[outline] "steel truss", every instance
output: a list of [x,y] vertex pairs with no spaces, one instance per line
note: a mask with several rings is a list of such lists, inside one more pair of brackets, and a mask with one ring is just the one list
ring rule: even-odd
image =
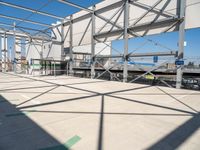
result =
[[[42,23],[24,19],[20,18],[13,17],[0,14],[0,16],[8,19],[12,19],[17,20],[48,27],[48,28],[44,30],[40,30],[13,25],[13,31],[6,31],[0,32],[3,36],[4,34],[14,36],[14,39],[23,37],[27,39],[31,44],[35,45],[37,40],[42,41],[41,43],[47,42],[51,41],[53,45],[55,43],[62,45],[62,52],[64,48],[64,43],[68,35],[69,37],[70,58],[69,67],[69,73],[72,74],[73,72],[73,24],[89,18],[90,19],[80,40],[78,45],[81,45],[86,33],[91,26],[91,78],[98,78],[107,72],[111,75],[110,76],[120,81],[120,79],[112,75],[111,69],[116,66],[104,67],[99,61],[98,63],[98,58],[123,58],[123,82],[128,82],[128,63],[129,59],[136,57],[157,56],[177,56],[178,59],[183,59],[184,49],[184,40],[185,18],[185,12],[186,0],[177,0],[179,5],[178,7],[177,14],[175,15],[165,11],[165,9],[170,1],[167,0],[161,10],[156,8],[163,0],[159,0],[151,6],[143,4],[138,1],[132,0],[125,0],[116,2],[102,8],[96,10],[94,5],[91,9],[83,7],[71,2],[64,0],[57,0],[60,2],[87,12],[86,14],[74,19],[72,14],[68,19],[56,16],[51,14],[12,4],[4,2],[0,2],[2,4],[11,7],[28,11],[61,20],[61,24],[56,25],[54,26]],[[179,29],[179,42],[178,57],[176,50],[172,50],[169,48],[159,43],[145,37],[149,30],[155,29],[165,27],[161,33],[167,32],[175,27]],[[128,42],[129,36],[134,37],[143,37],[147,41],[145,44],[150,42],[160,47],[167,49],[169,51],[162,53],[151,53],[145,54],[135,53],[135,51],[129,52]],[[57,28],[57,29],[62,41],[56,41],[57,37],[56,36],[52,37],[35,35],[34,36],[22,30],[19,32],[15,29],[23,29],[28,30],[39,31],[36,33],[47,33],[50,29],[54,33],[53,29]],[[129,19],[129,12],[130,4],[146,10],[137,20],[130,24]],[[110,47],[114,51],[118,53],[119,55],[100,56],[100,52],[97,55],[95,52],[95,47],[96,43],[104,43],[105,47],[101,51],[104,51],[106,47]],[[123,38],[124,42],[124,50],[123,52],[114,48],[110,45],[106,43],[109,37],[117,37],[113,40],[115,40]],[[181,87],[182,72],[182,66],[180,66],[177,71],[177,82],[176,87],[179,88]],[[147,74],[150,74],[157,78],[152,72],[161,66],[157,66],[152,68],[144,74],[136,78],[131,80],[131,82],[135,81]],[[152,21],[143,23],[139,23],[150,13],[154,13],[156,16]],[[96,63],[106,70],[100,75],[96,76],[95,71],[95,65]],[[105,23],[101,28],[96,31],[96,18],[103,20]],[[108,18],[102,15],[102,13],[118,8],[112,16]],[[124,16],[124,24],[122,25],[117,23],[119,18],[122,16],[122,12]],[[103,30],[107,25],[111,26],[109,31],[104,32]],[[64,33],[64,28],[68,27],[67,33]],[[162,15],[165,19],[157,19]],[[140,46],[137,50],[141,49],[144,46]],[[166,82],[162,80],[163,83],[169,86]],[[146,31],[142,34],[140,32],[142,31]],[[141,69],[142,69],[142,66],[137,66]],[[7,26],[12,26],[12,25],[7,24]],[[61,25],[61,30],[58,29]],[[113,17],[115,19],[113,22]]]
[[[113,76],[111,71],[110,71],[113,67],[106,68],[95,59],[100,58],[123,58],[124,62],[123,69],[124,67],[123,76],[123,82],[127,82],[128,74],[128,68],[127,64],[129,58],[134,57],[134,53],[128,53],[128,41],[129,35],[136,37],[141,37],[145,36],[147,32],[141,35],[137,33],[144,30],[149,30],[154,29],[160,27],[168,27],[161,32],[162,33],[166,32],[175,26],[183,24],[184,20],[183,9],[180,5],[185,5],[184,2],[179,1],[180,12],[177,12],[177,15],[174,15],[167,12],[163,11],[167,5],[169,1],[167,1],[163,7],[163,10],[156,9],[156,6],[160,4],[164,0],[159,0],[151,6],[146,5],[140,3],[136,1],[130,1],[126,0],[122,2],[118,2],[111,5],[113,6],[119,7],[119,10],[115,13],[108,19],[100,15],[103,12],[112,9],[107,6],[107,8],[103,8],[97,11],[82,7],[73,3],[62,0],[58,0],[66,4],[80,9],[90,13],[70,21],[74,23],[86,18],[92,18],[92,34],[93,34],[91,42],[92,49],[91,72],[91,78],[95,78],[95,63],[97,63],[106,70],[96,78],[98,78],[106,72]],[[98,42],[103,42],[107,46],[105,42],[108,37],[116,36],[117,34],[119,39],[123,34],[124,44],[124,53],[119,52],[120,54],[116,56],[102,56],[94,55],[95,44],[94,39]],[[146,9],[146,12],[139,17],[135,22],[129,25],[129,5],[134,5]],[[159,16],[161,15],[167,18],[163,19],[157,20],[157,16],[153,21],[141,24],[138,24],[146,15],[150,13],[151,11]],[[96,17],[101,19],[105,21],[105,23],[99,31],[95,33],[94,29],[95,23],[95,19]],[[124,26],[117,24],[117,22],[121,14],[120,11],[121,7],[124,12]],[[150,74],[157,78],[152,72],[161,66],[157,66],[159,67],[154,68],[142,75],[136,78],[131,81],[135,81],[140,78],[146,74]],[[177,52],[173,51],[174,52],[165,54],[161,53],[153,54],[155,56],[165,56],[167,55],[172,56],[176,56]],[[101,32],[107,24],[113,25],[112,26],[109,32]],[[163,47],[163,45],[146,38],[147,41]],[[117,14],[119,14],[115,21],[111,21]],[[151,56],[147,54],[141,55],[142,57]],[[180,35],[180,39],[182,42],[185,40],[181,39],[184,35]],[[169,86],[165,81],[162,80],[160,81]],[[63,25],[67,26],[68,22]],[[164,46],[166,49],[170,50],[170,49]],[[183,46],[178,50],[182,49],[183,51]],[[143,67],[139,66],[140,70]],[[115,26],[118,29],[114,29]],[[88,30],[86,29],[85,33]],[[180,77],[180,73],[178,76]],[[181,14],[183,15],[178,15]]]

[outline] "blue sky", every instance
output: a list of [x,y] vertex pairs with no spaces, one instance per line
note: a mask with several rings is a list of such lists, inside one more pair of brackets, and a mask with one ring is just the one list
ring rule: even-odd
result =
[[[55,0],[3,0],[3,1],[35,9],[40,9],[40,11],[44,11],[61,17],[64,17],[79,11],[79,9],[67,6],[67,5],[60,3]],[[47,17],[40,15],[36,15],[38,14],[33,15],[29,12],[9,7],[6,7],[2,5],[0,5],[0,14],[5,14],[9,16],[13,16],[21,18],[27,18],[28,20],[32,20],[48,24],[50,24],[57,21],[57,19],[49,18],[51,17]],[[200,57],[200,29],[194,29],[186,31],[186,37],[187,45],[185,48],[185,57]],[[147,38],[158,42],[174,50],[178,50],[177,42],[178,40],[178,35],[177,31],[172,33],[168,33],[157,35],[148,36]],[[162,47],[158,46],[155,46],[155,45],[151,43],[146,43],[141,49],[137,51],[138,53],[143,52],[162,51],[166,51],[166,49]],[[146,41],[142,38],[136,38],[134,39],[130,39],[129,42],[129,52],[130,52]],[[99,0],[83,0],[79,1],[75,1],[75,3],[85,7],[87,7],[99,2],[101,1]],[[33,25],[28,23],[19,22],[17,21],[16,23],[21,26],[29,27],[34,28],[40,29],[44,29],[47,27],[42,27],[37,25]],[[121,40],[113,42],[113,47],[120,50],[121,52],[123,49],[123,41]],[[10,20],[2,18],[0,18],[0,22],[12,24],[14,20]],[[44,7],[43,6],[48,3],[48,5]],[[69,1],[74,2],[74,0]],[[49,3],[47,2],[52,1]]]
[[[140,53],[145,52],[155,52],[170,51],[167,49],[168,48],[174,50],[178,50],[178,32],[172,32],[170,33],[165,33],[157,35],[146,36],[145,38],[148,39],[150,39],[161,44],[162,45],[168,47],[166,48],[161,47],[163,46],[159,46],[154,44],[150,42],[146,42],[147,41],[143,38],[135,38],[129,39],[129,52],[131,52],[135,50],[137,48],[144,43],[146,44],[140,49],[134,52]],[[185,52],[185,57],[200,57],[200,28],[198,28],[194,29],[186,30],[185,36],[185,40],[187,43],[184,50]],[[123,49],[123,40],[121,40],[113,42],[113,47],[117,49]]]
[[[22,6],[42,11],[52,14],[62,17],[64,17],[79,11],[79,9],[72,7],[70,7],[65,4],[61,3],[56,0],[0,0],[6,2]],[[48,24],[50,24],[57,21],[57,19],[41,15],[35,14],[31,16],[32,13],[27,11],[5,6],[4,5],[0,5],[0,14],[5,14],[9,16],[14,16],[20,18],[26,18],[29,20],[37,21],[40,22]],[[90,6],[99,2],[101,1],[99,0],[83,0],[79,1],[75,1],[76,4],[86,7]],[[43,27],[36,25],[35,25],[28,23],[20,23],[20,26],[28,26],[34,28],[38,28],[43,29],[47,27]],[[0,22],[2,22],[12,24],[14,20],[10,20],[2,18],[0,18]],[[74,0],[73,0],[69,0],[67,1],[74,2]],[[16,21],[16,24],[19,24],[19,21]]]

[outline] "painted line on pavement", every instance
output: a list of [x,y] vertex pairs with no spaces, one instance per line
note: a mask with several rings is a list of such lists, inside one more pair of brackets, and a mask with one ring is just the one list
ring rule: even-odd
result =
[[68,140],[63,144],[62,145],[58,145],[50,147],[39,149],[42,150],[68,150],[74,145],[81,140],[81,137],[80,137],[76,135],[74,136]]

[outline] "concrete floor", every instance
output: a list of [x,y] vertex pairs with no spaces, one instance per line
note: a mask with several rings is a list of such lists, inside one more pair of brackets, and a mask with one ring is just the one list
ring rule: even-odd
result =
[[63,76],[55,77],[37,77],[25,76],[21,77],[10,74],[6,74],[0,73],[0,150],[65,150],[71,149],[74,150],[121,150],[160,149],[165,150],[175,149],[196,150],[200,150],[200,92],[194,91],[173,89],[171,88],[134,84],[98,80],[84,79],[80,78]]

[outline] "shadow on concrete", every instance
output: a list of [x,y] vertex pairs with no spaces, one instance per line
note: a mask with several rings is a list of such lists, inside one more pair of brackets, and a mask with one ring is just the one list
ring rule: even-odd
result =
[[[28,82],[34,82],[31,80],[23,80],[19,81],[12,81],[0,82],[0,84],[4,84],[5,82],[5,84],[8,83],[15,83]],[[10,78],[9,77],[9,79],[10,79]]]
[[[32,89],[45,88],[49,87],[53,87],[56,85],[45,85],[47,86],[42,86],[30,87],[16,88],[17,87],[13,88],[5,89],[0,89],[0,93],[1,92],[13,91],[22,90]],[[16,85],[15,84],[15,86],[16,86]]]
[[87,98],[91,98],[94,97],[99,96],[99,94],[95,94],[95,95],[88,96],[84,96],[75,98],[66,99],[55,101],[44,103],[31,105],[18,107],[18,109],[32,108],[42,106],[52,105],[55,104],[62,103],[70,101],[81,100],[83,100]]
[[187,107],[193,111],[197,113],[198,113],[198,111],[190,106],[186,104],[177,98],[175,97],[171,94],[165,91],[158,87],[156,88],[158,89],[163,92],[163,93],[167,95],[176,101]]
[[[135,116],[133,115],[138,116],[194,116],[190,114],[184,114],[168,113],[169,114],[165,113],[133,113],[117,112],[105,112],[102,114],[107,115],[122,115]],[[97,112],[81,111],[62,111],[46,110],[26,110],[26,112],[31,112],[35,113],[33,112],[46,113],[50,113],[55,114],[53,113],[57,114],[61,113],[72,114],[78,114],[95,115],[103,113],[101,112]]]
[[151,146],[152,147],[146,148],[149,150],[156,150],[160,149],[165,150],[173,150],[178,148],[189,138],[200,128],[200,113],[199,113],[195,115],[190,119],[167,135]]
[[63,150],[68,150],[68,148],[64,146],[57,140],[48,133],[32,120],[28,117],[29,114],[21,111],[3,97],[0,94],[0,102],[1,100],[0,107],[0,149],[3,150],[37,150],[42,149],[46,150],[50,148],[55,146],[59,147]]
[[77,88],[76,87],[64,86],[65,87],[66,87],[77,90],[81,91],[88,92],[92,93],[93,95],[79,97],[67,99],[59,100],[45,103],[39,104],[30,105],[21,107],[17,107],[20,109],[30,108],[42,106],[50,105],[54,104],[67,102],[70,101],[80,100],[84,100],[85,98],[89,98],[99,96],[112,96],[109,94],[112,94],[120,92],[132,91],[142,89],[150,87],[148,86],[147,86],[136,88],[127,89],[119,91],[116,91],[104,93],[94,92],[89,90]]
[[51,91],[59,87],[57,86],[54,87],[46,91],[41,93],[38,95],[34,96],[34,97],[27,100],[17,105],[17,107],[26,103],[30,101],[43,95],[46,94]]
[[96,149],[101,150],[103,149],[103,133],[104,119],[104,95],[102,95],[101,98],[101,102],[100,115],[99,126],[98,141],[98,148]]
[[156,107],[166,109],[175,111],[189,114],[194,115],[196,114],[193,112],[188,111],[176,108],[173,108],[166,106],[159,105],[146,102],[144,102],[137,100],[126,98],[121,97],[112,95],[107,95],[107,96],[115,98],[121,100],[129,101],[132,102],[145,105]]
[[[91,114],[99,114],[99,126],[98,133],[97,150],[102,150],[103,148],[103,142],[104,124],[104,120],[105,114],[116,115],[156,115],[171,116],[175,115],[179,116],[180,115],[191,116],[192,118],[167,135],[148,148],[150,150],[165,149],[169,150],[178,148],[178,147],[186,141],[192,135],[199,129],[200,125],[200,114],[192,111],[188,111],[177,108],[171,108],[171,107],[154,104],[148,102],[144,102],[137,100],[130,99],[112,95],[117,93],[137,90],[150,87],[151,86],[146,86],[138,88],[135,88],[123,90],[104,93],[101,93],[78,88],[65,85],[61,85],[52,83],[47,81],[42,81],[42,82],[60,86],[64,86],[70,88],[78,90],[83,91],[91,92],[93,95],[74,98],[61,100],[45,103],[20,107],[18,109],[30,108],[48,105],[70,101],[79,100],[83,100],[86,98],[90,98],[98,96],[101,96],[101,99],[100,112],[84,112],[62,111],[41,111],[37,110],[36,112],[59,113],[70,113]],[[131,113],[120,113],[104,112],[105,98],[105,96],[112,97],[121,100],[137,103],[144,105],[166,109],[175,111],[183,113],[184,114],[159,114]],[[40,131],[47,136],[51,140],[57,144],[55,139],[51,139],[52,137],[45,133],[43,133],[44,131]],[[37,80],[35,81],[39,81],[41,80]],[[43,130],[41,129],[39,128],[39,130]],[[2,134],[1,132],[0,130],[0,134]]]

